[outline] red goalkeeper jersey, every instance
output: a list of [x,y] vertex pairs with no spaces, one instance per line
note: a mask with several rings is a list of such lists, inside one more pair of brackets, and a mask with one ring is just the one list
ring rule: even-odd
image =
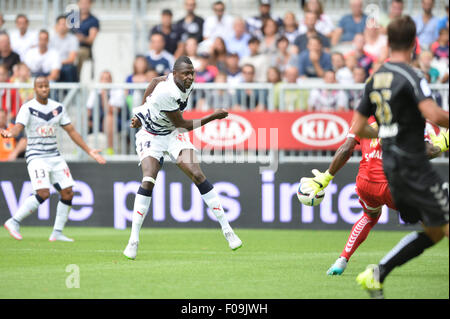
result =
[[[355,139],[358,144],[360,144],[362,153],[362,158],[359,169],[358,176],[366,180],[377,183],[388,183],[383,170],[381,141],[379,138],[373,139],[362,139],[354,134],[354,133],[351,127],[349,133],[347,136]],[[424,140],[431,143],[430,137],[427,132],[429,130],[435,130],[435,132],[439,132],[436,127],[427,122],[427,126],[424,133]],[[377,127],[377,123],[374,117],[372,116],[368,119],[368,123],[375,128]]]
[[[388,183],[386,178],[383,170],[382,159],[382,150],[380,140],[379,138],[373,139],[362,139],[354,134],[351,127],[348,136],[354,138],[361,147],[362,155],[362,159],[360,163],[358,175],[359,177],[372,182],[381,183]],[[367,122],[374,127],[378,127],[375,119],[372,115]]]

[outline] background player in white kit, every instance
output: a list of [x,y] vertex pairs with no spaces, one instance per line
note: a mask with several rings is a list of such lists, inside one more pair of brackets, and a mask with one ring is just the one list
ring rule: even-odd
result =
[[182,113],[187,105],[188,97],[193,89],[194,69],[191,60],[185,56],[181,56],[174,64],[173,73],[155,79],[151,82],[144,95],[144,104],[133,110],[134,116],[131,121],[131,127],[135,128],[142,127],[136,135],[136,150],[142,167],[143,179],[136,196],[133,209],[131,234],[128,244],[123,253],[128,259],[136,259],[139,238],[139,234],[141,226],[150,206],[152,191],[165,154],[169,156],[177,165],[194,183],[198,188],[204,201],[214,214],[221,226],[224,235],[232,250],[242,247],[242,242],[234,232],[228,222],[216,191],[213,186],[206,178],[199,165],[195,155],[195,148],[189,140],[189,135],[185,132],[206,124],[213,120],[225,118],[228,114],[224,109],[217,110],[210,115],[198,120],[184,120]]
[[22,239],[19,229],[21,221],[34,212],[50,195],[50,187],[51,183],[59,192],[61,197],[58,203],[56,217],[53,231],[48,240],[53,241],[74,241],[63,235],[62,232],[70,211],[74,194],[72,190],[74,183],[67,164],[60,154],[57,147],[56,132],[59,125],[63,128],[74,142],[99,163],[104,165],[105,161],[98,150],[90,149],[72,125],[64,107],[58,102],[48,98],[50,92],[49,81],[45,76],[37,76],[34,83],[35,98],[26,103],[21,107],[16,119],[16,124],[11,131],[1,130],[0,133],[4,138],[15,137],[25,128],[28,141],[25,157],[31,182],[35,194],[27,198],[11,218],[6,221],[4,226],[17,241]]

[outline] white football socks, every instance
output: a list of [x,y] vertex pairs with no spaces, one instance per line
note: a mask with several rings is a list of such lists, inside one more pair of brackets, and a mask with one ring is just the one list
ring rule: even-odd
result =
[[57,206],[56,215],[54,226],[54,231],[58,231],[62,232],[63,229],[68,219],[68,217],[70,210],[72,206],[66,204],[61,201],[59,201]]
[[130,241],[139,241],[139,235],[142,224],[149,209],[151,201],[151,196],[147,196],[140,194],[136,194],[133,211],[132,220],[132,225],[131,232]]
[[219,222],[223,230],[227,228],[231,228],[225,215],[218,195],[214,188],[213,189],[208,192],[208,193],[201,195],[203,199],[206,204],[211,210],[212,211]]
[[28,197],[24,202],[19,208],[15,214],[14,213],[13,219],[20,223],[23,220],[38,209],[40,203],[34,194],[33,196]]

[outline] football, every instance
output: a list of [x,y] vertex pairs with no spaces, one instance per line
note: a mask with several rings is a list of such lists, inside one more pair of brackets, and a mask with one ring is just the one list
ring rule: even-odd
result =
[[309,197],[309,193],[303,192],[302,189],[302,185],[300,182],[298,188],[297,192],[297,196],[300,202],[305,205],[308,206],[316,206],[320,204],[324,198],[325,194],[324,190],[319,191],[314,198],[310,199]]

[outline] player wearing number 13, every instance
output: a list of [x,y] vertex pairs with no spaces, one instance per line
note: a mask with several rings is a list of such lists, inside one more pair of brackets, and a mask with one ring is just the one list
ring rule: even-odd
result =
[[133,109],[134,116],[131,121],[131,127],[135,128],[142,127],[136,135],[136,149],[142,169],[143,177],[142,183],[137,192],[133,209],[131,235],[128,244],[123,253],[128,259],[136,259],[139,240],[139,232],[150,205],[153,188],[159,171],[163,163],[164,155],[169,156],[186,175],[192,180],[199,190],[204,201],[214,214],[220,224],[224,235],[228,242],[231,249],[235,250],[242,246],[242,242],[234,232],[228,222],[223,210],[220,199],[212,184],[207,180],[199,165],[194,152],[195,148],[190,141],[187,132],[217,119],[225,118],[228,114],[224,109],[217,110],[210,115],[198,120],[185,120],[182,114],[187,105],[189,96],[193,89],[194,69],[191,60],[185,56],[181,56],[174,64],[173,73],[154,79],[149,85],[144,95],[143,105]]
[[20,224],[24,219],[37,210],[39,206],[50,196],[50,185],[52,185],[59,191],[61,198],[58,203],[54,229],[48,240],[53,241],[74,241],[61,233],[67,220],[72,204],[73,193],[72,188],[74,184],[70,171],[65,161],[60,155],[57,146],[56,133],[59,125],[65,130],[73,141],[100,164],[104,164],[105,160],[98,154],[98,150],[90,149],[79,134],[74,128],[66,112],[65,107],[58,102],[48,98],[50,92],[49,81],[45,76],[37,76],[34,83],[35,98],[26,103],[21,107],[16,119],[16,124],[11,131],[0,130],[0,134],[6,138],[16,137],[25,127],[28,142],[25,156],[32,186],[35,194],[27,198],[11,218],[6,221],[4,225],[14,239],[21,240],[22,236],[19,231]]
[[[425,231],[411,233],[405,237],[376,265],[371,265],[357,277],[358,283],[374,297],[383,297],[382,284],[386,277],[394,268],[407,262],[448,235],[449,211],[448,193],[441,178],[432,167],[427,155],[423,134],[425,126],[425,119],[444,128],[449,128],[449,114],[437,106],[432,97],[431,90],[422,74],[409,66],[415,44],[416,30],[414,21],[408,16],[404,16],[391,22],[388,26],[388,42],[391,52],[390,60],[374,73],[366,85],[363,97],[355,114],[353,126],[355,134],[364,138],[382,138],[383,166],[395,204],[403,219],[409,223],[422,222]],[[367,120],[371,115],[375,115],[379,128],[378,132],[369,125]]]

